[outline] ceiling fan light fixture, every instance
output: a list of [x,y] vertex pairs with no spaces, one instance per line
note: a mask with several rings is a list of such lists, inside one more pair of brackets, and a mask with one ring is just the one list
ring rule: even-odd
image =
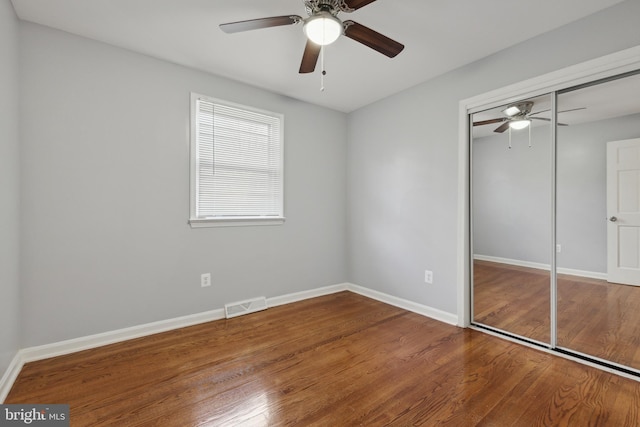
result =
[[328,45],[336,41],[342,33],[343,29],[342,22],[330,13],[323,11],[312,16],[305,20],[303,30],[308,39],[317,44],[323,46]]
[[518,114],[522,112],[521,111],[518,107],[514,105],[509,107],[504,110],[503,109],[504,114],[505,114],[510,117]]
[[531,121],[527,119],[522,119],[518,120],[513,120],[509,122],[509,126],[511,129],[518,130],[524,129],[530,125]]

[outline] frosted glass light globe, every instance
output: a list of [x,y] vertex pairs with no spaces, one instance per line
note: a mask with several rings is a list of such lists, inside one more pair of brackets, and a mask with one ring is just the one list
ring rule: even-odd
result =
[[523,119],[521,120],[516,120],[510,121],[509,125],[511,129],[519,130],[523,129],[529,126],[530,124],[530,120]]
[[303,29],[308,39],[317,44],[323,46],[333,43],[342,34],[342,22],[328,12],[320,12],[317,14],[312,16],[306,20]]

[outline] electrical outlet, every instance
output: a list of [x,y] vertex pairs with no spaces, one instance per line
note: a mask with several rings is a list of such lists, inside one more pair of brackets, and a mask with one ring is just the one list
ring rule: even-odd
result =
[[201,287],[207,287],[211,286],[211,274],[209,273],[203,273],[205,274],[201,274]]
[[425,283],[429,284],[433,284],[433,272],[429,270],[425,270],[425,275],[424,279]]
[[556,251],[557,253],[561,253],[562,249],[561,244],[556,244]]

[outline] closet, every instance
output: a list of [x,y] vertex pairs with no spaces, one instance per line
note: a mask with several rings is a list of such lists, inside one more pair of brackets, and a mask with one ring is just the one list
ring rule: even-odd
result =
[[485,108],[477,108],[469,113],[469,220],[470,320],[472,325],[635,374],[640,374],[640,74],[640,69]]

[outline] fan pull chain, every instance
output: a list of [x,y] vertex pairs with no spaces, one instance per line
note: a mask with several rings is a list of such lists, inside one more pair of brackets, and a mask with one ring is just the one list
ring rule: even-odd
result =
[[324,65],[324,55],[325,47],[324,45],[321,49],[320,56],[321,54],[321,70],[322,68],[321,75],[321,86],[320,91],[323,92],[325,88],[324,85],[324,76],[326,75],[326,71]]
[[531,127],[532,129],[531,122],[528,127],[529,133],[529,148],[533,147],[532,146],[531,139]]
[[508,128],[509,136],[509,144],[508,148],[511,149],[512,147],[512,138],[511,140],[512,136],[511,134],[512,132],[511,127]]

